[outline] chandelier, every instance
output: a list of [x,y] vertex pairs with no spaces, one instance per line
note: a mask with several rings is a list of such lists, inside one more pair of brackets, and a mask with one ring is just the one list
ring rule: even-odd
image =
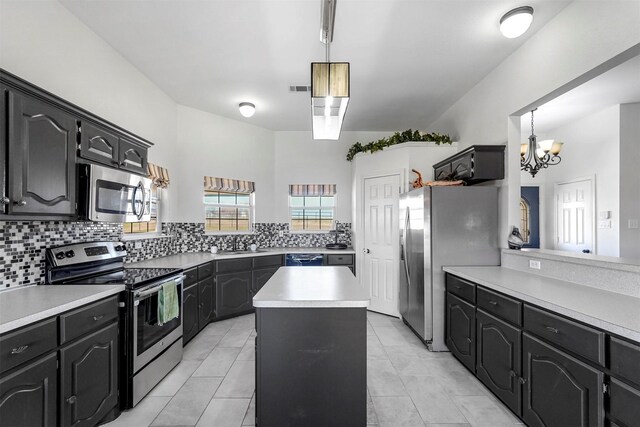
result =
[[551,165],[558,165],[561,161],[559,154],[562,148],[563,143],[551,139],[538,142],[534,130],[534,112],[537,108],[531,111],[531,134],[528,138],[528,143],[521,143],[521,170],[529,172],[533,177],[542,169],[546,168]]

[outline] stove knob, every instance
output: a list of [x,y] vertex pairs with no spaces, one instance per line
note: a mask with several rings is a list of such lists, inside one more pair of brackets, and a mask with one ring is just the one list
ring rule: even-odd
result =
[[120,252],[124,251],[125,249],[126,248],[122,245],[119,245],[115,247],[115,251]]
[[65,253],[65,256],[69,258],[73,258],[75,256],[75,252],[72,250],[70,250]]
[[59,252],[55,254],[56,259],[61,260],[65,258],[65,253],[63,252]]

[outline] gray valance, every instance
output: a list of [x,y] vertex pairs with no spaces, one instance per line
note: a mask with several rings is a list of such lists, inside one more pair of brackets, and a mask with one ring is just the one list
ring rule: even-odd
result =
[[247,194],[255,192],[255,183],[252,181],[239,180],[215,177],[208,177],[204,176],[204,187],[205,191],[215,191],[230,192],[245,193]]
[[289,192],[290,196],[334,196],[336,193],[336,184],[311,184],[303,185],[297,184],[299,185],[290,185]]

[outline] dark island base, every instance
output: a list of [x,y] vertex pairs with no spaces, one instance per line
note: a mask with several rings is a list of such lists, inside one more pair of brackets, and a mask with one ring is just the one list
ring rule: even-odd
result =
[[256,425],[261,427],[274,426],[280,427],[289,426],[366,426],[366,370],[366,308],[256,308]]

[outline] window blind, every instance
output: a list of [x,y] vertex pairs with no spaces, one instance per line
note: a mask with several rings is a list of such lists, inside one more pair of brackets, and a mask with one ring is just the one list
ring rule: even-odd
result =
[[161,188],[167,188],[170,182],[168,170],[160,166],[148,162],[147,167],[147,171],[148,177],[152,179],[154,186]]
[[310,184],[308,185],[289,185],[289,196],[334,196],[336,193],[336,184]]
[[233,192],[249,194],[255,192],[255,183],[252,181],[239,180],[215,177],[204,177],[204,187],[205,191],[212,191]]

